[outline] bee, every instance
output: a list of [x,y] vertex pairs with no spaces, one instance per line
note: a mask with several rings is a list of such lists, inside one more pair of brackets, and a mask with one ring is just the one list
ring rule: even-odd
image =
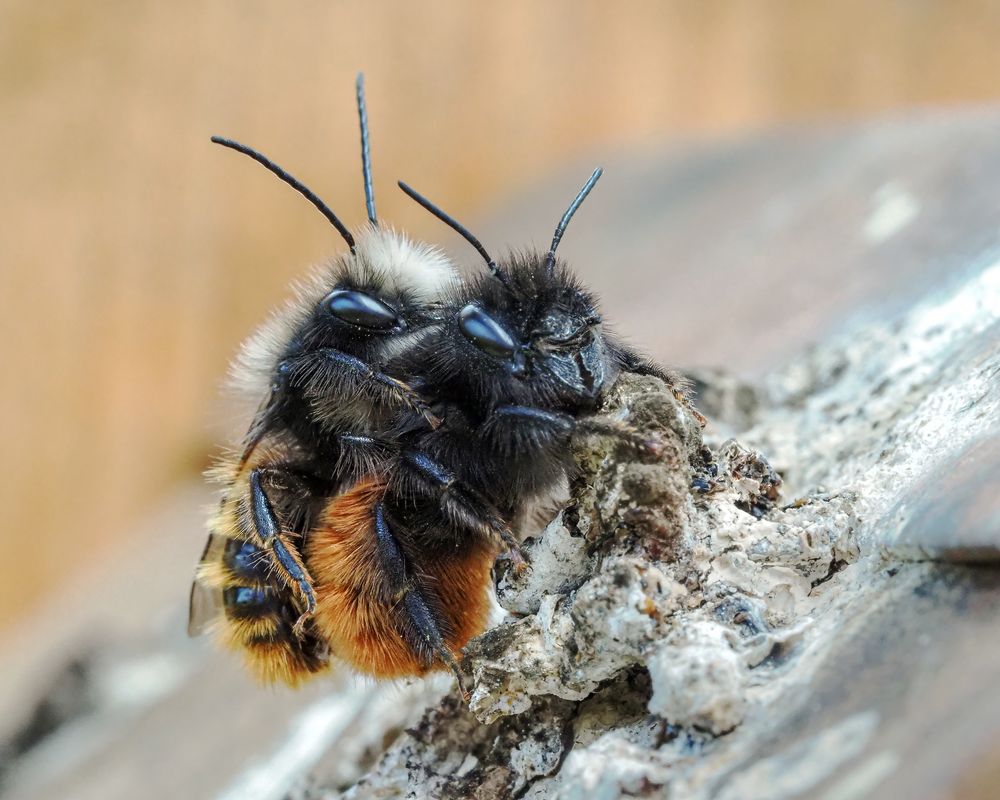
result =
[[[224,489],[192,587],[188,630],[193,635],[213,628],[226,645],[244,654],[251,670],[266,682],[281,681],[294,685],[329,666],[330,639],[308,624],[318,605],[317,587],[303,554],[307,539],[334,516],[347,513],[352,496],[339,497],[385,469],[390,441],[375,434],[388,428],[397,408],[405,408],[417,424],[432,427],[439,424],[418,392],[381,368],[394,350],[418,340],[432,321],[435,297],[456,278],[452,264],[440,251],[413,241],[378,222],[375,205],[363,77],[359,75],[356,88],[362,147],[362,167],[368,224],[355,237],[314,192],[259,152],[229,139],[214,137],[211,141],[249,156],[308,199],[337,230],[349,248],[296,293],[295,299],[245,344],[232,370],[237,387],[262,401],[239,453],[223,460],[213,472]],[[349,559],[337,571],[356,568]]]
[[250,341],[236,367],[265,396],[240,451],[216,471],[225,488],[192,590],[191,630],[213,625],[263,680],[297,684],[328,668],[334,658],[375,677],[392,679],[449,667],[463,686],[459,651],[486,626],[491,603],[491,574],[498,555],[507,549],[516,569],[528,568],[511,525],[534,499],[542,497],[573,472],[572,447],[579,436],[611,436],[656,457],[659,444],[623,423],[597,414],[603,398],[623,371],[655,375],[684,392],[677,379],[616,339],[605,328],[596,297],[584,288],[556,253],[566,227],[603,173],[596,169],[560,219],[548,251],[516,254],[497,262],[468,229],[402,181],[399,188],[474,246],[488,269],[464,281],[439,251],[411,242],[379,225],[375,213],[363,85],[359,76],[357,92],[368,225],[356,240],[315,195],[259,153],[229,140],[216,141],[251,156],[306,196],[340,232],[350,249],[274,323]]

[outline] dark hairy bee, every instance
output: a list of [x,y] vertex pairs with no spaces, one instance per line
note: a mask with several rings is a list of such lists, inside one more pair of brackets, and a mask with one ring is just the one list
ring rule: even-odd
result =
[[265,396],[241,450],[217,470],[225,489],[192,590],[191,630],[213,625],[263,679],[297,684],[340,660],[376,678],[415,675],[446,667],[459,674],[457,654],[488,622],[494,560],[508,549],[517,568],[525,568],[511,525],[530,502],[549,493],[572,470],[571,451],[575,437],[595,434],[615,437],[655,453],[655,446],[621,422],[595,415],[602,398],[623,371],[653,374],[675,384],[674,378],[607,334],[594,296],[582,287],[555,252],[569,222],[602,173],[597,169],[561,218],[547,253],[527,252],[497,262],[467,229],[404,183],[399,187],[470,242],[485,260],[488,270],[463,282],[442,254],[383,228],[375,216],[363,89],[359,76],[358,95],[368,224],[356,239],[314,194],[258,153],[228,140],[215,140],[254,158],[310,199],[341,233],[350,248],[283,315],[250,342],[236,368]]
[[292,176],[254,150],[227,139],[213,138],[214,142],[250,156],[305,196],[331,223],[347,242],[350,251],[322,268],[285,308],[244,345],[232,372],[238,388],[261,404],[240,451],[217,466],[213,476],[225,487],[192,588],[189,624],[191,634],[213,628],[227,645],[243,653],[253,671],[265,680],[294,684],[329,665],[330,640],[318,633],[311,619],[317,607],[317,588],[305,559],[304,545],[332,512],[333,498],[382,470],[392,454],[383,449],[387,441],[376,433],[390,429],[397,408],[404,408],[427,427],[438,424],[419,394],[381,368],[396,349],[418,338],[436,318],[430,313],[440,292],[456,278],[452,265],[439,251],[413,242],[379,223],[375,210],[363,84],[359,75],[357,97],[361,127],[363,172],[368,223],[355,238],[323,201]]

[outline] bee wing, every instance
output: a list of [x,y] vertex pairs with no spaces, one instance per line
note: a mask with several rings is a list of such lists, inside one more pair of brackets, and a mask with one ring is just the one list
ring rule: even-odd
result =
[[201,575],[203,565],[222,562],[227,539],[214,533],[209,535],[209,537],[200,561],[198,572],[191,588],[189,606],[188,635],[193,637],[205,633],[223,611],[223,596],[221,587],[211,585],[205,581]]
[[189,615],[187,631],[189,636],[194,637],[204,634],[212,625],[222,611],[223,607],[222,590],[208,586],[196,580],[192,584],[190,596]]

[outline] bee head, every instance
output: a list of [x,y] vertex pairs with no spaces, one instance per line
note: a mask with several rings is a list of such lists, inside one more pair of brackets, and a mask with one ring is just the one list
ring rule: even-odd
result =
[[331,268],[318,274],[318,287],[324,287],[325,292],[318,301],[315,310],[316,326],[328,327],[339,335],[358,340],[381,340],[421,328],[437,320],[440,295],[458,279],[452,264],[442,252],[425,244],[414,241],[390,228],[369,224],[357,235],[356,252],[340,256]]
[[401,181],[398,186],[415,201],[462,235],[482,256],[491,274],[471,282],[455,303],[454,331],[459,334],[440,341],[440,350],[427,355],[441,367],[439,376],[457,378],[463,364],[471,359],[477,369],[468,371],[486,377],[470,387],[482,398],[495,403],[548,403],[566,407],[594,406],[604,389],[615,377],[614,361],[604,337],[594,298],[580,286],[565,265],[556,260],[556,250],[570,220],[603,173],[597,168],[567,209],[556,228],[550,248],[544,255],[533,253],[512,257],[499,266],[478,239],[451,216]]
[[546,257],[534,254],[513,257],[503,264],[504,284],[487,278],[472,283],[466,294],[455,303],[454,333],[448,345],[458,351],[446,355],[447,361],[456,364],[472,360],[477,374],[487,376],[486,389],[493,403],[545,403],[565,407],[587,407],[595,404],[616,374],[603,333],[602,320],[593,297],[583,289],[562,264],[548,265]]

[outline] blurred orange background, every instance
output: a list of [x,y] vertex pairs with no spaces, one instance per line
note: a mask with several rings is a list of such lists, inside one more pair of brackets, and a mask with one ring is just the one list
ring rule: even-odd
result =
[[706,137],[732,136],[770,126],[856,117],[915,105],[989,101],[1000,96],[1000,4],[962,0],[803,2],[580,2],[474,4],[448,0],[421,3],[103,2],[5,0],[0,9],[0,125],[4,170],[0,191],[3,317],[5,454],[0,465],[0,627],[22,615],[54,585],[108,551],[173,484],[198,476],[226,429],[220,385],[238,342],[286,295],[287,282],[341,246],[337,236],[308,205],[253,164],[208,143],[210,134],[225,134],[258,147],[308,183],[351,225],[364,220],[352,84],[357,69],[366,71],[379,215],[423,238],[445,240],[441,227],[393,188],[404,177],[471,225],[511,194],[586,156]]

